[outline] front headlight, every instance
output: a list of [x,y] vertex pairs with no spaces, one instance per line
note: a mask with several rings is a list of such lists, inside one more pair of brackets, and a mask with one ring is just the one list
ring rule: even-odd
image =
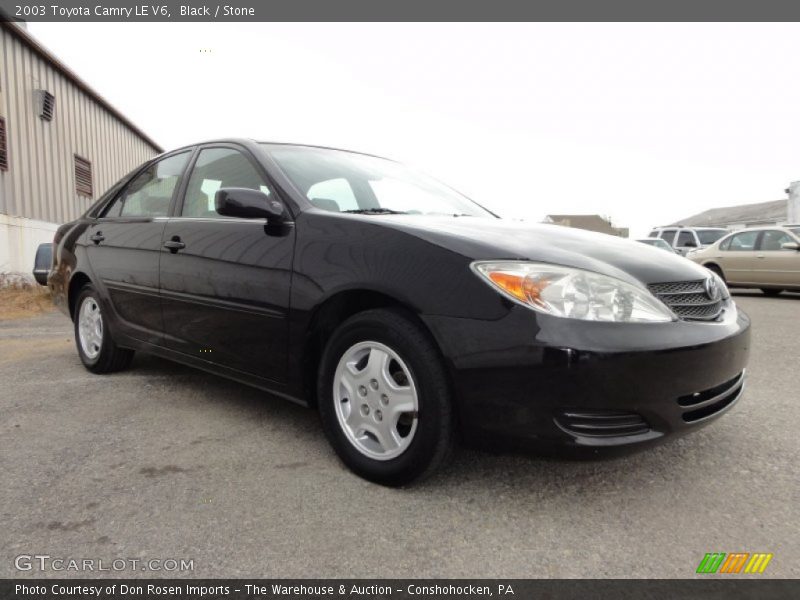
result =
[[730,297],[730,293],[726,283],[715,271],[709,269],[711,277],[716,283],[720,296],[722,300],[728,300]]
[[647,291],[615,278],[580,269],[548,264],[518,261],[489,261],[472,263],[473,270],[507,297],[536,311],[560,317],[594,321],[619,322],[668,322],[676,319],[668,308]]

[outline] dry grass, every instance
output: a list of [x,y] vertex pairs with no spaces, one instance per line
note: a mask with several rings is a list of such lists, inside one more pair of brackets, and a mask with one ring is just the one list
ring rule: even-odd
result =
[[0,320],[7,320],[25,318],[53,310],[53,305],[48,288],[26,280],[18,276],[0,273]]

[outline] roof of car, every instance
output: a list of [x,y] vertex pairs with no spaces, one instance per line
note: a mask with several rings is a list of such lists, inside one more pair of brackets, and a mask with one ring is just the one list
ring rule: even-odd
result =
[[662,226],[654,227],[653,230],[675,229],[694,230],[725,230],[725,227],[694,226],[669,225],[667,226]]
[[394,160],[378,155],[349,149],[320,145],[302,143],[261,140],[253,138],[242,138],[233,137],[229,138],[219,138],[199,141],[179,146],[164,152],[166,154],[187,148],[191,148],[195,146],[213,144],[217,143],[222,144],[226,143],[231,144],[258,144],[280,146],[300,147],[327,150],[331,150],[345,152],[378,158],[395,162]]
[[777,230],[789,230],[789,227],[797,227],[790,225],[764,225],[760,226],[756,226],[738,229],[731,231],[731,233],[739,233],[749,231]]

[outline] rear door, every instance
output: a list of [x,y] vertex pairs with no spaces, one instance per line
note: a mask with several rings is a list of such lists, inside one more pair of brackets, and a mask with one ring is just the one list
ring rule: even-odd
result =
[[286,380],[288,328],[288,311],[295,229],[290,228],[280,236],[267,234],[266,219],[246,219],[222,217],[214,209],[215,192],[222,187],[240,187],[260,190],[269,195],[277,193],[258,164],[247,149],[229,143],[201,148],[188,175],[182,202],[168,222],[164,234],[164,242],[183,247],[161,250],[161,290],[167,346],[179,352],[244,372],[280,382]]
[[120,327],[130,336],[151,343],[158,343],[162,336],[163,325],[159,300],[159,260],[161,253],[162,235],[175,193],[191,154],[190,150],[169,155],[151,164],[129,182],[99,217],[89,227],[85,239],[88,261],[95,275],[95,283],[110,301]]
[[742,284],[751,284],[756,282],[757,278],[757,245],[761,230],[756,230],[740,232],[732,236],[729,243],[723,245],[728,249],[720,251],[718,260],[723,269],[726,278],[729,283]]
[[782,248],[783,243],[797,242],[789,233],[779,230],[765,230],[760,239],[757,255],[755,278],[758,283],[776,286],[783,285],[790,287],[800,286],[800,251]]

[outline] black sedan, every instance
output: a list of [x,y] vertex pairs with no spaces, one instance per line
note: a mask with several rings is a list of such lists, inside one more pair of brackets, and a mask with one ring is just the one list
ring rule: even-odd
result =
[[226,139],[185,147],[152,159],[111,188],[85,215],[57,230],[48,284],[58,305],[74,320],[78,353],[87,370],[105,374],[128,367],[135,351],[147,352],[243,382],[319,410],[326,434],[341,459],[360,476],[388,485],[401,485],[434,471],[446,461],[459,435],[467,442],[505,441],[537,448],[590,454],[647,447],[669,435],[692,431],[730,408],[742,393],[749,346],[749,320],[731,300],[724,283],[713,273],[682,258],[634,242],[557,226],[507,222],[433,179],[387,159],[328,148]]

